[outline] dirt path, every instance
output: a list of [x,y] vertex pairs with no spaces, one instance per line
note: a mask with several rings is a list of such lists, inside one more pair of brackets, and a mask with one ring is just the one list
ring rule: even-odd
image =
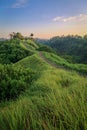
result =
[[56,65],[57,64],[53,63],[46,58],[44,56],[42,52],[39,52],[39,55],[42,59],[53,67],[56,68],[60,68],[64,69],[64,67]]

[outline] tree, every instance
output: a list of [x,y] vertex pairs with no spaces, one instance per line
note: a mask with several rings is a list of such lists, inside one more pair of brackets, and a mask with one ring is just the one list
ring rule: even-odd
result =
[[87,35],[84,35],[84,39],[87,39]]
[[16,34],[16,38],[23,40],[24,37],[23,36],[21,33],[17,32]]
[[30,35],[30,38],[33,38],[34,34],[32,32]]
[[11,35],[10,33],[10,38],[13,39],[17,39],[15,38],[22,40],[23,40],[24,37],[23,36],[20,32],[15,33],[14,31]]
[[12,38],[13,40],[13,34],[9,34],[11,40]]

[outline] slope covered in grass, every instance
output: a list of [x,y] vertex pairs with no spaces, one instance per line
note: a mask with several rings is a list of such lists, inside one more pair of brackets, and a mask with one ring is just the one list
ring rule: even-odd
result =
[[35,53],[39,46],[37,45],[33,39],[24,40],[26,39],[22,40],[16,39],[10,39],[12,40],[0,41],[0,63],[2,64],[6,64],[15,63],[20,60],[26,57]]
[[20,42],[20,45],[25,49],[30,51],[34,51],[39,48],[38,47],[38,46],[33,39],[27,39],[29,40],[24,40]]
[[20,46],[20,41],[16,39],[17,40],[13,39],[12,40],[6,41],[1,41],[0,44],[0,63],[5,64],[15,63],[16,62],[24,58],[29,55],[31,55],[31,52],[29,50],[25,50],[24,48]]
[[73,35],[70,35],[66,36],[58,36],[54,37],[45,43],[47,44],[52,47],[52,48],[56,50],[56,52],[65,58],[74,63],[78,63],[87,64],[87,35],[83,36]]
[[77,73],[72,71],[72,72],[64,70],[61,68],[57,68],[53,67],[40,57],[38,53],[21,60],[14,65],[14,67],[18,67],[29,68],[33,69],[37,74],[37,77],[35,81],[33,81],[32,85],[26,90],[25,94],[21,95],[18,99],[17,101],[9,103],[9,105],[4,105],[4,107],[0,107],[0,129],[3,130],[54,130],[86,130],[87,128],[87,99],[87,82],[86,78],[83,77],[78,75]]
[[47,64],[44,60],[43,62],[43,58],[42,60],[38,55],[38,53],[37,53],[35,54],[34,54],[25,58],[22,60],[21,60],[14,65],[16,66],[20,66],[24,68],[30,68],[38,72],[39,71],[41,71],[49,66]]
[[57,65],[57,66],[66,68],[71,70],[75,70],[81,73],[86,74],[87,74],[87,65],[85,64],[74,64],[67,62],[68,61],[64,59],[59,56],[52,53],[45,52],[41,53],[43,54],[43,56],[51,62]]

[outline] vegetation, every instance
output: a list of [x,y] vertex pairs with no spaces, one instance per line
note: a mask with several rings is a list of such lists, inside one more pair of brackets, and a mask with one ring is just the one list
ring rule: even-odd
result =
[[64,58],[60,58],[62,57],[56,55],[52,53],[43,52],[44,57],[46,58],[53,63],[55,63],[58,67],[62,68],[60,67],[63,67],[70,70],[75,70],[81,73],[86,74],[87,74],[87,65],[85,64],[74,64],[70,63],[66,60]]
[[34,34],[32,32],[30,35],[30,38],[33,38]]
[[49,40],[49,42],[47,41],[46,43],[54,49],[55,49],[57,53],[70,61],[74,62],[75,64],[75,62],[80,63],[85,63],[86,65],[87,61],[87,35],[86,35],[83,37],[76,35],[77,36],[69,35],[67,36],[63,36],[59,37],[59,36],[53,38]]
[[38,49],[38,51],[42,51],[51,52],[55,53],[55,52],[51,47],[44,45],[42,47],[41,45]]
[[16,98],[21,94],[27,89],[29,89],[29,87],[34,79],[35,78],[34,76],[34,72],[29,69],[22,69],[21,67],[19,68],[20,67],[15,67],[11,65],[3,65],[5,66],[0,65],[0,101],[11,100]]
[[10,34],[10,38],[13,39],[18,39],[23,40],[24,38],[24,37],[21,33],[17,32],[17,33],[14,32]]
[[[0,51],[1,63],[5,63],[6,58],[1,56],[3,53],[9,60],[9,54],[13,58],[14,56],[12,52],[14,52],[14,48],[15,50],[19,49],[16,54],[20,55],[20,54],[24,54],[20,61],[20,59],[19,59],[14,62],[11,61],[6,63],[13,63],[15,64],[5,65],[0,64],[0,130],[86,130],[87,128],[87,76],[81,75],[75,71],[77,71],[87,74],[87,65],[85,64],[72,64],[54,53],[53,54],[54,51],[48,47],[47,46],[43,46],[35,43],[34,39],[25,39],[21,40],[17,39],[13,39],[9,41],[0,42],[1,46],[0,47]],[[8,51],[10,46],[12,46],[10,50],[11,51]],[[21,49],[21,53],[19,54],[19,53]],[[24,55],[26,53],[27,51],[27,55]],[[1,52],[2,49],[2,54]],[[55,66],[57,65],[58,67]]]
[[27,50],[20,45],[20,41],[16,39],[13,39],[9,41],[4,41],[0,42],[0,63],[5,64],[14,63],[26,57],[27,56],[32,54],[32,52],[28,50]]

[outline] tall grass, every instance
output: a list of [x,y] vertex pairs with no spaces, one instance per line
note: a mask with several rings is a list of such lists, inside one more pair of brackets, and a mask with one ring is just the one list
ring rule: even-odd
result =
[[63,67],[67,69],[74,70],[81,73],[86,74],[87,74],[87,65],[85,64],[74,64],[70,63],[66,60],[62,58],[61,57],[54,54],[53,53],[43,52],[44,57],[46,58],[53,63],[59,66],[59,67]]
[[45,94],[45,98],[44,96],[37,95],[36,97],[35,95],[31,96],[27,95],[26,97],[22,97],[22,99],[18,100],[16,103],[12,104],[8,107],[3,109],[0,113],[0,129],[3,130],[39,130],[37,129],[42,130],[86,130],[87,128],[87,107],[86,100],[84,100],[86,95],[85,91],[83,89],[85,88],[81,87],[78,92],[75,87],[74,90],[59,90],[51,89],[50,93]]
[[11,102],[10,104],[0,108],[0,130],[87,130],[87,81],[85,77],[80,76],[75,72],[71,72],[63,70],[62,68],[58,69],[54,68],[47,64],[40,58],[39,59],[38,55],[34,55],[25,59],[14,65],[16,66],[21,65],[23,68],[25,65],[26,69],[28,67],[34,68],[39,75],[37,79],[33,82],[31,87],[27,90],[26,90],[25,94],[20,96],[15,102]]

